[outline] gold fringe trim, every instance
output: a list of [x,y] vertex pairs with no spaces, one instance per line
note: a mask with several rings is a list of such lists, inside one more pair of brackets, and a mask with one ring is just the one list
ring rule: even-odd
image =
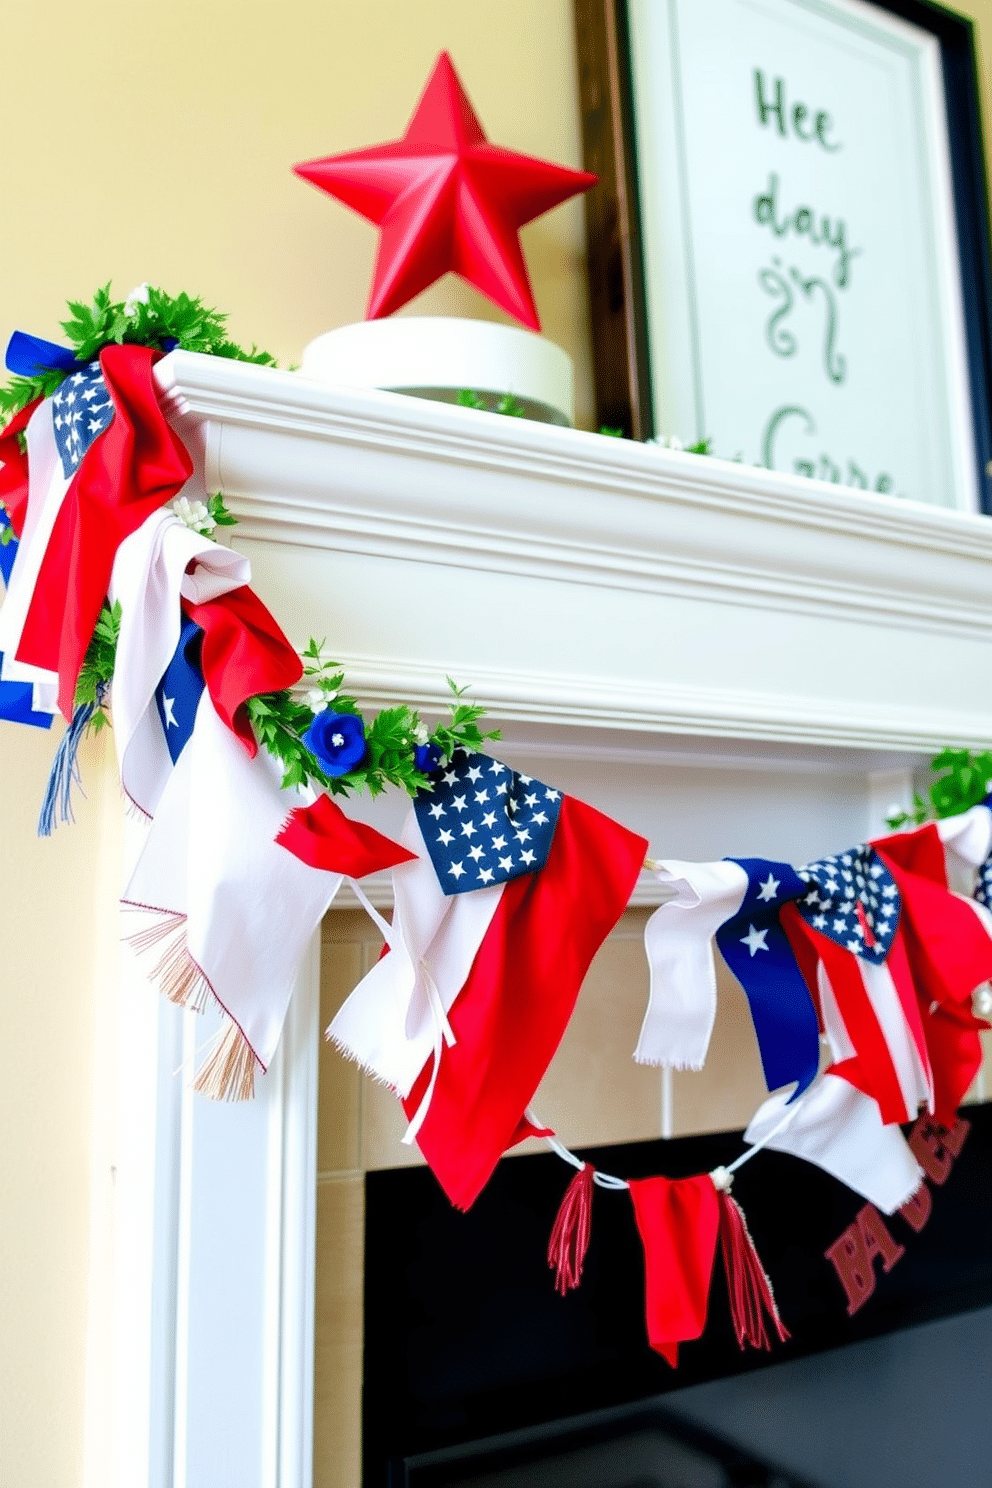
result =
[[203,1012],[212,998],[212,991],[207,980],[189,954],[186,935],[186,916],[179,914],[166,914],[157,917],[149,926],[125,939],[139,957],[143,957],[159,946],[164,946],[162,954],[148,972],[149,979],[168,1000],[176,1005],[198,1013]]
[[214,1051],[201,1067],[193,1082],[193,1089],[215,1100],[241,1101],[253,1099],[256,1056],[241,1031],[232,1020],[226,1019],[227,1026]]

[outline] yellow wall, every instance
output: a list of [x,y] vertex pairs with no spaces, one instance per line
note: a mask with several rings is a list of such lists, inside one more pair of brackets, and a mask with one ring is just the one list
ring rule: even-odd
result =
[[[438,50],[448,48],[493,141],[578,166],[581,159],[570,0],[505,0],[489,6],[449,0],[174,0],[167,7],[138,0],[20,2],[4,12],[2,227],[0,231],[0,337],[16,326],[55,337],[63,301],[111,278],[120,292],[143,280],[196,291],[231,313],[232,334],[294,362],[315,333],[363,316],[376,238],[372,227],[292,177],[291,162],[399,136]],[[93,1123],[98,1119],[105,1007],[93,990],[109,953],[93,946],[92,925],[109,938],[119,805],[110,762],[101,749],[86,754],[90,798],[75,829],[63,829],[52,843],[37,843],[33,825],[51,751],[51,736],[2,725],[0,763],[5,781],[0,876],[5,926],[0,1091],[4,1135],[0,1189],[0,1482],[19,1488],[70,1488],[82,1480],[87,1277],[107,1275],[102,1207],[109,1174],[91,1170]],[[524,244],[546,333],[576,359],[578,422],[592,423],[592,400],[581,203],[571,202],[525,229]],[[451,278],[424,293],[410,311],[499,317],[484,299]],[[982,29],[986,98],[992,98],[992,0],[976,0],[971,9]]]

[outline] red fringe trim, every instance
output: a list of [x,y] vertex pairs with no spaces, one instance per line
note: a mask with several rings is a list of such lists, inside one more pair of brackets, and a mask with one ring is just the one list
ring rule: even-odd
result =
[[556,1271],[556,1290],[562,1295],[579,1285],[584,1261],[590,1240],[594,1169],[588,1164],[583,1164],[567,1188],[558,1211],[549,1240],[548,1265]]
[[743,1349],[745,1343],[770,1350],[771,1345],[765,1323],[765,1313],[772,1321],[780,1341],[784,1342],[790,1336],[782,1323],[774,1298],[771,1285],[757,1254],[742,1211],[730,1194],[724,1190],[718,1190],[720,1239],[728,1288],[731,1315],[739,1347]]

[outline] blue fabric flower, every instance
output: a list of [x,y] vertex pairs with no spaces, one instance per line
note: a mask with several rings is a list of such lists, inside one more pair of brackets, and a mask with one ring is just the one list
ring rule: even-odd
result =
[[414,753],[414,765],[420,771],[426,774],[432,773],[440,767],[444,759],[443,752],[438,744],[430,741],[416,746]]
[[365,729],[363,719],[357,714],[341,714],[325,711],[317,715],[303,737],[303,742],[315,757],[324,773],[330,777],[341,777],[363,760],[366,752]]

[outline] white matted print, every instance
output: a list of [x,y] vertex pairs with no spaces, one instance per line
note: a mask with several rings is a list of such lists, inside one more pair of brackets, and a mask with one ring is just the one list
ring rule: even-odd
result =
[[939,46],[933,36],[858,0],[628,0],[631,63],[655,430],[687,439],[711,438],[715,455],[943,506],[974,511],[977,493],[960,276]]

